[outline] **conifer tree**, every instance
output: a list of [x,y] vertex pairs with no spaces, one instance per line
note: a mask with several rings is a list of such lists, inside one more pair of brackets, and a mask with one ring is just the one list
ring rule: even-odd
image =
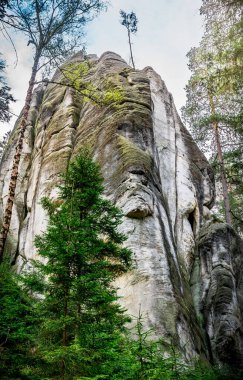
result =
[[137,26],[138,20],[136,15],[133,11],[129,13],[124,12],[126,11],[120,10],[121,22],[122,25],[127,29],[129,46],[130,50],[130,56],[133,68],[135,69],[135,65],[132,51],[131,34],[136,34],[137,30]]
[[0,121],[3,122],[7,122],[10,120],[10,116],[9,107],[10,102],[14,101],[14,99],[10,92],[10,88],[11,87],[7,86],[5,77],[4,73],[5,67],[5,63],[0,54]]
[[117,302],[116,292],[112,285],[112,281],[120,274],[127,270],[130,260],[130,251],[120,246],[126,238],[117,229],[121,221],[121,212],[107,200],[102,197],[102,180],[98,166],[83,152],[70,166],[64,178],[64,183],[60,188],[59,198],[55,201],[45,198],[42,203],[49,216],[49,224],[46,232],[35,240],[39,254],[45,263],[35,262],[36,275],[26,277],[31,289],[44,296],[39,302],[39,308],[42,321],[37,342],[37,349],[46,364],[40,368],[40,374],[51,379],[96,378],[97,375],[107,375],[113,371],[113,367],[118,359],[118,347],[122,339],[121,334],[124,328],[124,324],[128,319]]
[[29,365],[34,364],[35,358],[32,353],[32,349],[34,346],[34,338],[37,319],[34,310],[34,305],[33,301],[21,287],[18,283],[16,275],[11,270],[8,264],[4,262],[0,266],[0,376],[1,380],[7,380],[28,379],[27,374]]

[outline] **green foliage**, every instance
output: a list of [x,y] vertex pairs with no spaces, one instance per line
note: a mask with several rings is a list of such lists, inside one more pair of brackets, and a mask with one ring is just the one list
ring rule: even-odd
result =
[[1,59],[1,53],[0,55],[0,121],[3,122],[8,122],[10,119],[11,115],[9,111],[9,103],[15,101],[15,100],[11,94],[10,92],[10,88],[7,86],[4,73],[5,68],[5,64],[4,60]]
[[[243,200],[242,196],[243,192],[243,183],[242,179],[243,177],[242,155],[242,149],[237,147],[231,151],[226,152],[224,155],[227,180],[230,185],[229,192],[230,203],[231,207],[231,211],[233,219],[234,227],[238,233],[242,234],[243,228]],[[224,207],[222,202],[223,201],[219,199],[217,203],[217,212],[214,214],[221,219],[224,212]],[[219,175],[219,166],[215,160],[211,160],[211,164],[214,169],[216,176],[216,182]]]
[[102,84],[102,88],[98,87],[91,83],[89,75],[92,73],[92,62],[88,60],[84,60],[86,61],[75,63],[70,63],[60,70],[62,71],[63,77],[61,84],[72,88],[83,95],[84,102],[89,102],[91,101],[97,105],[103,106],[112,105],[116,107],[123,101],[124,97],[123,91],[121,87],[116,86],[112,81],[108,79],[104,79]]
[[121,22],[121,24],[127,28],[127,30],[134,34],[137,32],[137,26],[138,20],[136,15],[133,11],[129,13],[124,12],[126,11],[120,10]]
[[126,379],[131,380],[158,380],[163,379],[167,380],[179,378],[180,371],[184,368],[181,361],[181,358],[172,345],[165,344],[162,340],[155,340],[151,338],[153,330],[144,331],[143,320],[141,313],[139,314],[135,328],[135,335],[130,341],[129,347],[131,360],[130,367],[130,373]]
[[3,380],[27,379],[28,377],[24,376],[24,372],[29,365],[34,363],[35,359],[32,352],[34,344],[34,336],[36,323],[36,319],[33,302],[20,286],[18,283],[18,277],[11,270],[7,263],[2,263],[0,266],[0,303],[1,307],[0,320],[0,378]]
[[[49,223],[45,233],[36,238],[36,245],[42,261],[35,261],[32,270],[28,270],[24,277],[13,274],[5,263],[0,265],[0,301],[1,305],[0,324],[0,377],[4,380],[159,380],[226,380],[229,373],[228,369],[218,370],[200,362],[187,364],[173,346],[161,340],[152,340],[153,330],[144,330],[142,314],[139,315],[135,328],[130,331],[124,325],[131,320],[119,305],[116,290],[112,285],[114,278],[130,269],[131,251],[122,247],[125,237],[118,230],[122,215],[118,209],[102,196],[103,191],[102,180],[99,168],[91,159],[88,152],[84,151],[70,164],[67,172],[63,177],[63,183],[59,188],[59,197],[55,201],[44,197],[42,204],[49,216]],[[230,373],[231,378],[236,380],[238,376]]]
[[136,34],[137,30],[137,28],[138,20],[136,15],[133,11],[129,13],[124,12],[126,11],[120,10],[121,21],[120,19],[120,21],[123,26],[127,29],[128,37],[130,52],[130,56],[133,67],[135,70],[135,67],[132,50],[131,35],[132,34]]
[[[224,380],[228,379],[237,380],[241,379],[242,374],[238,373],[234,373],[227,367],[220,368],[211,366],[207,361],[198,360],[187,362],[172,344],[168,344],[161,339],[157,340],[151,337],[154,333],[153,329],[145,331],[142,316],[140,312],[135,328],[131,330],[130,335],[128,332],[124,335],[123,344],[120,344],[120,349],[119,360],[116,365],[116,371],[111,372],[107,378],[110,380]],[[106,376],[99,379],[106,379]]]
[[113,366],[117,359],[117,353],[124,325],[128,319],[117,302],[116,292],[112,285],[112,281],[120,274],[128,269],[130,261],[130,251],[121,246],[125,238],[117,229],[121,221],[121,213],[107,200],[102,197],[103,188],[101,175],[98,167],[89,157],[88,153],[84,152],[70,165],[67,174],[63,177],[64,183],[60,188],[59,200],[53,201],[47,198],[42,199],[42,204],[49,216],[49,224],[46,232],[35,240],[39,255],[47,262],[35,262],[36,275],[27,276],[27,280],[32,291],[42,294],[45,298],[39,300],[39,312],[41,316],[41,323],[37,341],[39,353],[45,363],[40,370],[41,374],[53,379],[70,379],[100,376],[112,371]]
[[86,0],[64,1],[60,2],[56,0],[11,0],[9,11],[4,14],[3,23],[24,34],[28,39],[28,45],[31,45],[41,61],[39,68],[42,69],[45,67],[51,68],[59,66],[61,62],[65,61],[70,55],[74,54],[76,48],[82,46],[82,41],[84,33],[84,26],[102,11],[106,8],[106,2],[101,0]]
[[4,249],[9,231],[12,215],[12,206],[17,184],[19,163],[23,147],[23,143],[24,133],[26,129],[28,116],[37,74],[40,70],[44,73],[45,68],[50,75],[50,69],[57,66],[69,56],[74,53],[77,46],[80,46],[84,25],[99,13],[107,4],[101,0],[77,0],[73,1],[65,0],[61,1],[55,0],[11,0],[10,11],[3,14],[2,24],[4,29],[6,25],[23,34],[28,40],[27,45],[31,45],[34,50],[34,55],[33,64],[23,111],[20,119],[19,134],[17,142],[18,146],[18,156],[14,155],[12,169],[12,179],[10,186],[3,218],[4,222],[0,234],[0,260],[1,262],[4,254]]
[[236,372],[232,372],[232,369],[222,366],[211,366],[206,363],[201,361],[197,361],[186,368],[185,366],[183,373],[180,375],[179,379],[182,380],[237,380],[241,380],[242,376],[242,372],[240,371]]
[[[124,322],[126,318],[119,307],[110,305],[115,301],[109,301],[109,289],[105,288],[101,293],[94,281],[87,286],[95,284],[96,288],[74,295],[77,289],[70,286],[71,280],[67,276],[63,276],[63,284],[59,280],[61,267],[66,275],[65,269],[58,260],[59,265],[52,264],[57,270],[47,270],[49,264],[45,265],[44,276],[42,272],[43,264],[37,265],[39,272],[25,275],[25,286],[35,292],[35,299],[26,294],[24,287],[17,284],[24,279],[12,273],[6,264],[0,264],[0,301],[1,305],[0,326],[0,377],[4,380],[49,380],[53,379],[92,380],[221,380],[237,380],[241,379],[240,373],[234,374],[227,368],[213,368],[204,362],[186,363],[172,345],[159,340],[152,340],[153,330],[144,331],[143,318],[139,315],[135,328],[130,331],[124,328]],[[68,297],[66,316],[62,293],[65,282],[69,282],[70,293]],[[52,206],[48,200],[48,209],[51,213],[56,209],[57,205]],[[96,276],[98,281],[103,281],[104,276]],[[46,272],[51,279],[49,284],[46,280]],[[46,294],[46,299],[39,298],[41,294]],[[64,344],[64,331],[66,335],[66,344]],[[114,299],[113,290],[110,299]],[[89,293],[89,301],[85,299]],[[84,272],[83,277],[88,278]]]
[[[213,0],[203,0],[201,11],[205,20],[205,33],[198,47],[193,49],[188,53],[189,65],[192,75],[186,87],[187,102],[182,111],[184,121],[188,124],[196,141],[213,162],[218,183],[222,180],[222,172],[220,175],[220,168],[224,170],[228,185],[231,217],[235,228],[241,233],[243,227],[242,216],[239,198],[239,194],[242,189],[242,107],[241,99],[242,93],[242,56],[240,52],[242,48],[242,27],[240,2],[224,0],[217,1]],[[219,152],[215,158],[216,137],[215,128],[218,134],[223,154],[223,167],[219,160]],[[218,203],[222,197],[222,191],[218,192]],[[224,207],[218,210],[223,215]],[[216,188],[221,189],[220,185]]]

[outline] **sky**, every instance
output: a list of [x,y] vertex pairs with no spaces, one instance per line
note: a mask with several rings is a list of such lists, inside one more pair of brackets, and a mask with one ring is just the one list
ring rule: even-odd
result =
[[[101,14],[86,26],[86,50],[88,54],[95,54],[99,56],[106,51],[113,51],[119,54],[129,63],[129,47],[126,29],[119,22],[120,18],[119,14],[120,8],[126,12],[134,11],[138,19],[138,31],[132,38],[134,59],[136,68],[141,69],[147,66],[151,66],[160,74],[168,89],[172,93],[178,112],[185,103],[186,97],[184,88],[190,76],[190,72],[188,68],[186,55],[192,46],[197,46],[201,38],[203,21],[199,13],[202,0],[111,0],[107,11]],[[12,93],[17,101],[11,107],[12,112],[18,115],[23,106],[31,70],[33,53],[30,45],[28,48],[26,39],[20,34],[12,35],[18,54],[18,62],[16,66],[16,57],[11,43],[0,34],[0,50],[7,63],[7,68],[6,72],[9,85],[12,89]],[[10,123],[0,124],[0,136],[13,127],[16,117],[12,116]]]

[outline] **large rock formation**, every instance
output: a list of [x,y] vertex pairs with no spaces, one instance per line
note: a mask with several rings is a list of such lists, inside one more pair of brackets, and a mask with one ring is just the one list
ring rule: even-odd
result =
[[233,367],[243,369],[243,328],[242,324],[243,304],[242,254],[243,250],[242,242],[231,227],[227,225],[218,223],[208,227],[207,225],[203,226],[200,232],[198,240],[195,260],[191,277],[191,283],[195,306],[199,319],[202,323],[202,328],[206,330],[206,336],[209,341],[210,354],[214,362],[220,362],[227,363]]
[[[89,70],[85,70],[83,79],[101,93],[109,88],[121,94],[120,101],[103,105],[88,101],[79,93],[70,88],[52,83],[37,88],[32,103],[24,146],[8,245],[8,249],[12,262],[20,269],[36,256],[34,237],[46,229],[47,218],[39,200],[44,196],[56,197],[56,187],[60,180],[59,174],[67,168],[68,163],[85,144],[93,150],[95,159],[100,163],[105,180],[106,194],[124,212],[124,221],[121,227],[128,237],[126,245],[132,249],[134,256],[134,269],[116,281],[121,300],[131,315],[136,316],[141,311],[147,328],[154,328],[156,336],[161,336],[169,343],[174,342],[188,359],[199,355],[220,362],[235,360],[235,366],[242,364],[242,281],[240,275],[240,262],[242,255],[234,232],[226,225],[210,226],[210,210],[214,201],[214,186],[212,170],[180,120],[171,97],[159,75],[150,67],[140,71],[134,70],[118,55],[108,52],[99,57],[87,56]],[[3,205],[6,200],[10,170],[18,128],[16,125],[4,155],[1,166],[1,198]],[[71,61],[78,63],[84,59],[78,53]],[[53,83],[62,80],[59,70],[54,76]]]

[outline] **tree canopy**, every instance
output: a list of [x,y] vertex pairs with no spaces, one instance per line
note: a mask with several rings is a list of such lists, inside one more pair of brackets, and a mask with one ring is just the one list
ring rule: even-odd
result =
[[11,116],[9,108],[10,103],[15,100],[11,94],[10,90],[11,90],[9,86],[7,85],[4,71],[5,67],[5,63],[3,59],[2,60],[0,55],[0,121],[3,122],[7,122],[9,121]]
[[35,360],[32,354],[31,349],[33,346],[36,323],[36,317],[33,306],[34,302],[21,287],[16,280],[16,276],[11,270],[8,264],[5,262],[0,265],[0,303],[1,307],[0,320],[0,375],[1,380],[18,379],[22,379],[23,370],[32,362],[32,364]]
[[241,13],[239,1],[234,2],[223,0],[218,1],[210,0],[204,0],[201,8],[201,12],[205,20],[205,31],[199,46],[193,49],[188,53],[189,65],[192,75],[186,87],[187,99],[186,105],[182,110],[184,119],[189,125],[195,138],[202,149],[210,155],[212,164],[215,169],[216,177],[220,178],[218,189],[222,189],[224,201],[224,214],[228,223],[233,223],[238,230],[242,228],[242,206],[241,202],[242,184],[242,107],[241,99],[242,95],[242,62],[240,53],[242,44],[241,29]]
[[[30,288],[45,297],[38,302],[43,321],[40,326],[38,340],[38,350],[47,367],[41,367],[42,375],[46,372],[47,376],[70,379],[76,376],[94,376],[103,374],[108,361],[112,372],[112,360],[117,356],[118,344],[125,323],[128,319],[117,302],[116,292],[112,285],[112,281],[119,275],[128,269],[131,255],[130,251],[122,246],[125,236],[118,232],[118,227],[121,222],[121,213],[107,200],[103,198],[102,179],[98,167],[88,156],[86,151],[71,163],[64,178],[64,183],[59,189],[59,198],[53,201],[47,198],[43,199],[42,203],[49,216],[47,231],[36,239],[39,257],[45,260],[34,263],[37,273],[36,282],[29,278]],[[33,283],[38,286],[33,288]]]
[[0,5],[0,20],[4,17],[6,13],[6,9],[9,4],[9,0],[1,0]]
[[133,56],[131,38],[131,34],[136,34],[137,30],[137,28],[138,20],[136,15],[133,11],[129,13],[124,12],[126,11],[120,10],[121,21],[120,21],[123,26],[127,29],[128,37],[130,52],[130,56],[133,67],[135,70],[135,65]]
[[28,45],[33,46],[35,52],[39,57],[40,63],[38,70],[42,69],[44,65],[50,67],[56,67],[75,51],[76,47],[82,47],[84,32],[84,26],[102,10],[105,8],[105,1],[99,0],[77,0],[73,1],[65,0],[61,1],[57,0],[32,0],[27,2],[24,0],[11,0],[10,9],[5,15],[3,22],[5,25],[23,33],[28,38]]

